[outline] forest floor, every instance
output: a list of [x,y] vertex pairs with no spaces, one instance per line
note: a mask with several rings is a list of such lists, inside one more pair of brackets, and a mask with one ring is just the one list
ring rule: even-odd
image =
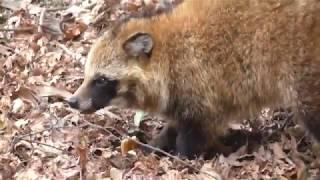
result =
[[93,114],[81,114],[68,106],[65,100],[80,84],[83,77],[83,66],[91,44],[105,30],[115,21],[122,17],[136,13],[161,11],[177,4],[175,0],[17,0],[1,0],[0,5],[0,179],[135,179],[282,179],[320,179],[320,164],[315,155],[317,147],[303,129],[293,121],[293,114],[286,110],[271,110],[265,109],[256,119],[244,120],[242,124],[234,124],[234,129],[242,128],[261,135],[258,141],[254,141],[249,138],[238,150],[231,154],[226,156],[219,154],[210,160],[205,160],[201,158],[190,160],[170,155],[161,156],[143,153],[138,147],[127,152],[128,144],[133,143],[130,139],[134,136],[147,140],[159,132],[164,123],[161,119],[130,110],[108,107]]

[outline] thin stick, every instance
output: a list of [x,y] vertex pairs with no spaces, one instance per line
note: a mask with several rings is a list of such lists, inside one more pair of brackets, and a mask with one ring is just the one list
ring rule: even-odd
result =
[[113,134],[114,133],[110,131],[112,130],[115,131],[122,136],[124,136],[123,133],[116,129],[111,127],[105,127],[98,125],[97,125],[86,120],[84,120],[86,124],[95,128],[100,129],[106,132],[118,140],[121,141],[121,138]]
[[21,135],[17,137],[16,136],[16,140],[20,140],[28,136],[33,136],[34,135],[43,133],[43,132],[52,130],[57,129],[63,128],[66,126],[59,126],[55,127],[51,127],[40,131],[26,134]]
[[68,7],[59,7],[61,8],[57,7],[59,8],[48,8],[47,10],[48,12],[59,11],[68,9]]
[[[46,131],[50,131],[60,129],[71,127],[73,126],[55,126],[57,127],[53,126],[55,127],[49,127],[51,128],[44,129],[40,131],[30,133],[21,135],[16,137],[15,138],[16,142],[17,141],[24,139],[26,137],[35,135],[40,134]],[[76,127],[81,128],[87,125],[80,125],[82,126],[78,126]]]
[[17,32],[25,32],[32,31],[35,29],[33,27],[30,27],[26,28],[0,28],[0,31],[8,32],[12,31]]
[[26,141],[30,143],[36,143],[36,144],[45,146],[50,147],[63,152],[65,152],[67,151],[60,148],[56,147],[55,146],[44,143],[38,141],[28,140],[30,139],[26,139],[22,138],[24,139],[20,139]]

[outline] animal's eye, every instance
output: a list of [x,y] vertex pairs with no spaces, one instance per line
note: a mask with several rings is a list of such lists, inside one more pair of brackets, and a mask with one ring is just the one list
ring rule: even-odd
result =
[[94,81],[95,85],[100,86],[106,85],[108,82],[109,81],[108,78],[102,76],[100,77],[99,77]]

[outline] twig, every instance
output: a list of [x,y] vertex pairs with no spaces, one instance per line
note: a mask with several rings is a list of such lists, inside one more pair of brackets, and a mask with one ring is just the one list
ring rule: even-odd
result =
[[117,120],[121,119],[121,117],[117,115],[110,111],[110,109],[113,107],[108,107],[104,108],[101,112],[101,113],[98,112],[97,114],[104,114],[108,116],[113,119],[117,119]]
[[[135,143],[141,146],[155,151],[163,154],[171,158],[188,167],[200,173],[202,173],[206,175],[215,179],[217,179],[217,177],[207,172],[197,168],[184,161],[178,157],[173,155],[158,148],[152,146],[148,144],[143,143],[131,138]],[[109,130],[104,127],[103,127],[99,125],[94,124],[85,120],[87,123],[89,125],[96,128],[101,129],[110,134],[114,137],[119,140],[121,140],[121,138],[115,135]],[[113,130],[117,131],[116,129],[112,128]]]
[[84,120],[87,125],[94,127],[98,129],[100,129],[106,132],[118,140],[121,141],[121,138],[115,135],[114,134],[111,130],[115,131],[116,132],[122,136],[124,136],[123,133],[116,129],[111,127],[105,127],[98,125],[97,125],[86,120]]
[[[40,134],[46,131],[50,131],[64,128],[68,128],[70,126],[52,126],[54,127],[47,128],[40,131],[30,133],[21,135],[14,138],[15,141],[18,141],[24,139],[26,137],[30,136],[30,137],[34,135]],[[87,125],[80,125],[82,126],[78,126],[78,128],[81,128]],[[71,125],[70,127],[72,127]]]
[[306,133],[300,138],[299,139],[296,144],[297,148],[303,140],[304,139],[306,138]]
[[56,8],[48,8],[47,11],[50,12],[59,11],[68,9],[68,7],[58,7]]
[[44,143],[37,141],[26,139],[22,138],[24,139],[20,139],[26,141],[32,144],[32,143],[36,143],[36,144],[45,146],[50,147],[63,152],[65,152],[67,151],[60,148],[56,147],[55,146]]
[[7,32],[11,31],[18,32],[25,32],[32,31],[35,29],[32,27],[28,27],[26,28],[0,28],[0,31],[4,31]]
[[43,132],[52,130],[57,129],[65,128],[67,126],[59,126],[55,127],[51,127],[47,129],[46,129],[36,132],[25,134],[15,137],[16,140],[20,140],[28,136],[33,136],[34,135],[43,133]]
[[284,131],[285,128],[289,123],[292,119],[293,117],[293,113],[291,112],[288,113],[287,111],[287,116],[284,123],[282,125],[279,129],[281,130],[279,131]]

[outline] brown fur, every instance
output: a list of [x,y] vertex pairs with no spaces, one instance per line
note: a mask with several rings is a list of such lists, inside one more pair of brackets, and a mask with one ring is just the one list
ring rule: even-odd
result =
[[[187,0],[170,13],[150,18],[132,20],[116,28],[113,32],[108,32],[95,43],[90,52],[85,69],[85,79],[82,86],[75,95],[82,97],[87,85],[97,73],[119,80],[118,94],[109,104],[139,109],[164,115],[169,119],[169,124],[174,122],[177,127],[177,146],[181,146],[177,151],[188,156],[209,150],[220,145],[214,140],[224,134],[228,123],[233,120],[239,120],[256,115],[264,107],[292,107],[298,110],[308,127],[320,127],[320,5],[320,1],[316,0]],[[131,36],[138,32],[149,33],[153,40],[152,55],[135,58],[128,56],[122,47],[123,43]],[[190,139],[189,131],[195,140],[200,139],[198,144],[189,144],[183,139]],[[189,146],[195,146],[189,153]],[[320,134],[315,134],[320,140]]]

